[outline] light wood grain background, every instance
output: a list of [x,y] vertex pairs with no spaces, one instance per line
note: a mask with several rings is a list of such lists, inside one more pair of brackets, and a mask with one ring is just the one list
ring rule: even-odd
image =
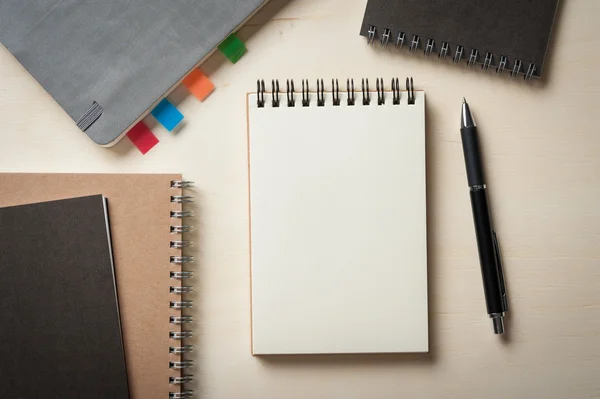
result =
[[[146,117],[161,143],[144,157],[126,140],[109,150],[95,146],[3,47],[0,52],[0,170],[26,172],[181,172],[196,183],[197,245],[194,251],[199,258],[195,297],[197,382],[193,386],[204,399],[258,398],[342,398],[600,398],[600,24],[600,3],[596,0],[562,0],[543,80],[530,84],[425,58],[367,47],[365,39],[358,35],[366,0],[274,0],[240,32],[250,50],[237,65],[230,65],[221,54],[214,54],[203,67],[218,88],[204,104],[179,88],[169,97],[186,116],[184,126],[173,135]],[[254,358],[250,355],[250,334],[245,93],[254,90],[256,78],[368,78],[414,76],[417,88],[427,91],[430,330],[431,352],[427,355],[337,356]],[[468,99],[480,128],[493,213],[503,251],[511,311],[505,340],[493,335],[485,310],[459,132],[460,103],[463,96]]]

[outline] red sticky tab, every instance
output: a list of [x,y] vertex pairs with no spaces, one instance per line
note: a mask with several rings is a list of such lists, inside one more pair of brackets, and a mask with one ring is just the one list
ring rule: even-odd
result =
[[159,141],[150,129],[141,121],[135,125],[127,134],[128,137],[132,142],[140,151],[143,154],[145,154],[156,145]]
[[204,101],[212,92],[215,88],[214,84],[198,69],[196,67],[183,81],[183,83],[193,95],[195,95],[199,100]]

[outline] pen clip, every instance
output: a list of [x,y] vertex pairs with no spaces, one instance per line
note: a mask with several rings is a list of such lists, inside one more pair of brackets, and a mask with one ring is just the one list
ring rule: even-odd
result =
[[496,259],[497,270],[499,281],[500,288],[501,292],[502,304],[504,312],[508,312],[508,302],[506,290],[505,280],[504,276],[502,259],[499,244],[496,233],[495,231],[492,231],[493,242]]

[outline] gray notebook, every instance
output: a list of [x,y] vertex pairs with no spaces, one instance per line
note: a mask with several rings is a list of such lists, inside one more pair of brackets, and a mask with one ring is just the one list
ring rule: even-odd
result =
[[1,0],[0,5],[0,40],[90,138],[100,145],[113,144],[219,44],[264,4],[266,0],[64,0]]

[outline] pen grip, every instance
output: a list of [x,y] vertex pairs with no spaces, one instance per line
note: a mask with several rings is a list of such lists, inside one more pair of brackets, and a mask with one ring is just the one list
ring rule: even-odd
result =
[[484,177],[481,158],[480,147],[476,127],[466,127],[461,129],[461,134],[466,168],[468,183],[469,187],[484,185]]
[[470,193],[479,257],[488,314],[499,313],[504,312],[500,282],[491,221],[486,192],[485,188],[480,190],[471,190]]

